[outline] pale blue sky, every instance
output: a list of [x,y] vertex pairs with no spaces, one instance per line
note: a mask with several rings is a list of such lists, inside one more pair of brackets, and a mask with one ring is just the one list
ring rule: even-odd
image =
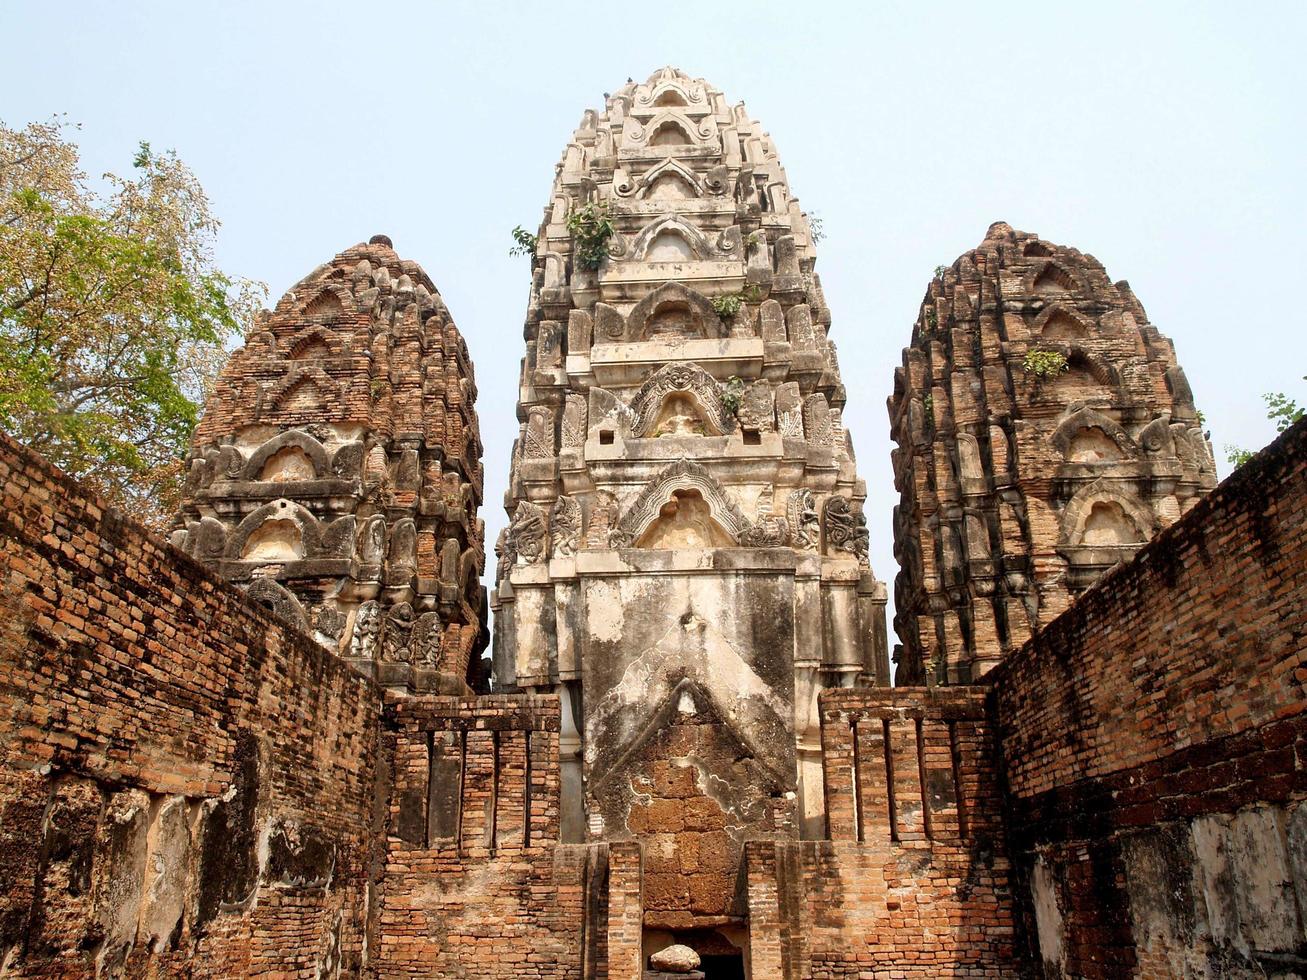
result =
[[87,170],[128,169],[137,140],[177,150],[199,175],[224,223],[218,252],[226,270],[268,282],[274,298],[332,254],[380,231],[429,272],[447,301],[477,363],[491,541],[501,524],[527,288],[526,261],[507,257],[511,227],[538,223],[558,158],[582,112],[624,81],[671,63],[714,82],[770,129],[801,204],[825,220],[819,262],[849,394],[846,418],[868,487],[874,570],[891,581],[890,512],[893,503],[885,397],[931,271],[975,245],[995,219],[1094,254],[1114,279],[1128,278],[1155,325],[1174,340],[1223,462],[1223,443],[1259,447],[1273,435],[1259,394],[1281,389],[1307,401],[1304,272],[1307,3],[1026,4],[697,3],[109,3],[0,0],[0,33],[8,39],[0,71],[0,119],[14,126],[62,112],[78,123]]

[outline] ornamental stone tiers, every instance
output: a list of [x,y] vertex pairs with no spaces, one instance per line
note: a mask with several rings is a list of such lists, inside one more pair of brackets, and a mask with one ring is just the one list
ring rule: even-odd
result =
[[[864,489],[842,421],[845,394],[816,263],[813,231],[794,194],[771,138],[744,108],[704,81],[670,68],[607,95],[603,110],[585,112],[560,161],[533,255],[518,409],[521,422],[505,504],[511,521],[497,545],[495,672],[504,689],[557,693],[563,701],[563,828],[570,840],[643,840],[647,854],[646,927],[670,928],[740,923],[734,881],[744,838],[820,836],[824,825],[817,698],[822,689],[890,683],[884,631],[885,589],[868,568]],[[568,226],[586,213],[612,222],[600,262],[589,260],[585,235]]]
[[[1211,451],[1183,371],[1131,291],[1088,255],[1000,225],[930,282],[889,401],[894,450],[897,670],[891,685],[883,588],[868,566],[868,527],[812,233],[767,132],[707,82],[667,67],[585,113],[563,155],[533,248],[514,448],[489,610],[485,602],[481,456],[470,355],[431,280],[380,236],[342,252],[290,289],[230,357],[196,432],[172,548],[2,433],[0,442],[0,973],[7,977],[419,977],[500,980],[785,980],[1303,976],[1307,889],[1307,421],[1299,422],[1216,488]],[[482,658],[494,609],[494,657]]]
[[196,433],[175,543],[390,688],[462,693],[478,683],[487,634],[482,570],[484,529],[476,514],[482,494],[481,448],[474,405],[476,390],[468,351],[433,283],[416,263],[400,258],[384,235],[338,254],[300,281],[260,320],[222,372]]
[[894,513],[894,548],[901,569],[895,582],[896,684],[957,684],[977,679],[1063,611],[1110,567],[1132,556],[1148,539],[1193,507],[1217,482],[1212,452],[1172,343],[1154,327],[1126,281],[1113,283],[1096,258],[997,222],[980,245],[935,273],[924,299],[889,400],[895,481],[902,498]]

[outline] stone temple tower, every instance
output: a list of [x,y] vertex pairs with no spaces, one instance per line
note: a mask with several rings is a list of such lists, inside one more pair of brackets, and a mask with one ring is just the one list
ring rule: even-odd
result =
[[1063,610],[1110,567],[1129,557],[1158,530],[1174,522],[1217,483],[1211,450],[1172,344],[1153,327],[1126,281],[1113,284],[1095,258],[996,222],[979,247],[938,271],[927,292],[889,402],[900,505],[895,509],[894,547],[901,569],[895,584],[898,684],[967,683],[982,674]]
[[740,921],[733,895],[742,839],[823,834],[816,695],[823,688],[889,683],[884,631],[885,590],[868,569],[864,491],[840,417],[845,400],[808,222],[793,195],[771,139],[748,114],[707,83],[668,67],[607,97],[603,112],[586,111],[559,165],[534,255],[518,413],[521,424],[506,502],[512,523],[498,544],[495,671],[503,689],[560,693],[564,706],[562,815],[565,839],[645,841],[645,927],[688,930]]
[[461,693],[482,680],[480,655],[486,646],[483,526],[476,513],[482,496],[481,448],[474,406],[475,386],[467,348],[432,282],[415,262],[400,259],[384,235],[338,254],[293,287],[230,358],[197,429],[175,543],[312,632],[324,644],[390,688]]

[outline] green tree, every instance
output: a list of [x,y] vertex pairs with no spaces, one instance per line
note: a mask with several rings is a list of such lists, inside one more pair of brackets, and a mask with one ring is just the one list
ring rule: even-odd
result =
[[147,524],[162,529],[176,504],[183,459],[205,395],[225,359],[225,342],[242,331],[263,299],[262,286],[228,276],[215,266],[212,249],[218,222],[196,177],[172,152],[157,153],[141,142],[130,179],[106,173],[100,193],[91,188],[62,120],[11,129],[0,122],[0,427]]
[[[1277,434],[1285,431],[1293,424],[1307,416],[1307,408],[1302,407],[1282,392],[1266,393],[1262,396],[1268,407],[1267,418],[1275,424]],[[1253,457],[1255,453],[1227,444],[1225,448],[1228,461],[1236,468],[1241,466]],[[1307,382],[1307,375],[1302,379]]]

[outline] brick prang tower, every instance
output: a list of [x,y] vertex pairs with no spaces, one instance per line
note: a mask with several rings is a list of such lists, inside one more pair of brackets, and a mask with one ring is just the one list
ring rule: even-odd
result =
[[257,324],[222,372],[196,433],[175,543],[241,586],[388,688],[462,693],[482,684],[480,655],[487,642],[485,596],[479,578],[484,565],[483,525],[477,516],[483,485],[472,366],[465,344],[432,282],[416,263],[400,258],[384,235],[346,250],[299,282]]
[[1127,282],[1112,283],[1099,261],[1072,248],[1056,245],[1000,223],[992,225],[981,245],[937,272],[925,296],[889,400],[895,481],[902,497],[894,515],[894,549],[901,568],[895,583],[898,684],[967,683],[979,677],[1059,614],[1111,566],[1127,559],[1159,530],[1173,523],[1217,483],[1212,454],[1173,345],[1150,322]]
[[[677,930],[739,926],[735,882],[744,840],[823,835],[824,823],[817,696],[824,689],[889,683],[884,627],[885,589],[868,567],[864,490],[841,418],[845,397],[818,275],[812,228],[793,194],[771,138],[747,112],[702,80],[668,67],[607,97],[603,112],[586,111],[558,168],[534,255],[518,413],[521,424],[506,502],[511,524],[498,546],[495,661],[498,681],[506,688],[562,697],[563,839],[644,842],[647,861],[645,928]],[[611,236],[591,234],[584,222],[611,222]]]

